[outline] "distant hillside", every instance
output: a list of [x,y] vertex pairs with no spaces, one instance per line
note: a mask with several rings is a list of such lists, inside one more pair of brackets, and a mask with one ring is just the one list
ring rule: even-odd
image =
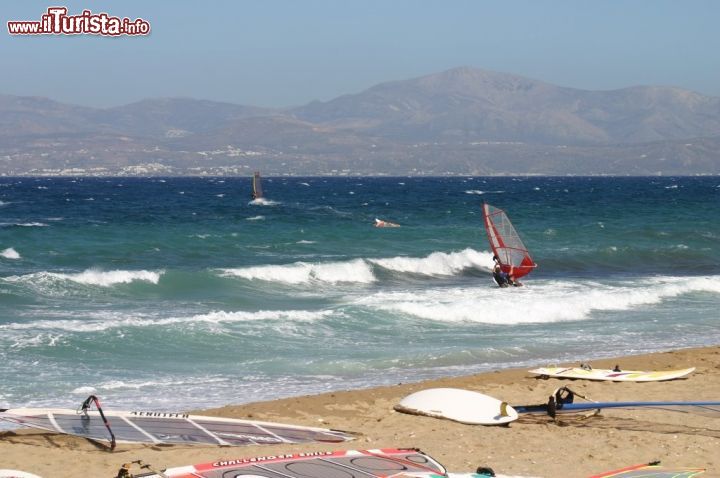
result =
[[248,117],[268,115],[274,113],[270,109],[203,100],[176,98],[161,98],[157,99],[149,99],[123,106],[105,110],[99,115],[105,123],[120,131],[143,136],[175,137],[184,136],[188,134],[206,132],[226,127],[228,123]]
[[325,103],[315,102],[293,111],[300,119],[387,137],[414,141],[443,140],[473,140],[514,141],[549,144],[609,144],[646,142],[720,135],[720,98],[707,97],[678,88],[660,87],[635,87],[611,91],[588,91],[559,87],[517,76],[468,68],[459,68],[415,79],[380,84],[356,95],[346,95]]
[[557,86],[517,76],[469,68],[460,68],[409,80],[383,83],[356,94],[283,110],[183,98],[149,99],[115,108],[99,109],[63,104],[46,98],[0,96],[0,175],[47,174],[245,174],[257,168],[268,174],[385,174],[404,175],[489,174],[720,174],[720,99],[672,87],[640,86],[610,91],[587,91]]

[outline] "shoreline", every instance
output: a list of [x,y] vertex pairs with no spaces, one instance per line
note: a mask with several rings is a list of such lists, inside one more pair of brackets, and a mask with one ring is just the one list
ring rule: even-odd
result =
[[386,448],[420,448],[453,472],[472,472],[479,466],[489,466],[498,473],[547,477],[579,477],[660,459],[663,465],[707,468],[706,476],[720,476],[720,419],[660,410],[604,410],[599,416],[583,419],[562,417],[557,424],[548,417],[524,417],[507,427],[482,427],[395,412],[392,408],[403,396],[425,388],[454,387],[478,391],[515,404],[545,403],[555,388],[566,386],[597,401],[720,400],[720,345],[595,360],[590,362],[594,368],[611,368],[618,364],[625,370],[665,370],[696,367],[695,372],[685,379],[663,382],[639,383],[601,382],[534,378],[526,370],[548,364],[543,362],[527,368],[501,369],[467,376],[451,377],[363,389],[330,392],[195,411],[190,413],[348,430],[359,434],[357,440],[335,444],[299,444],[245,447],[140,445],[120,444],[111,454],[103,446],[81,438],[29,429],[0,432],[0,467],[28,471],[46,478],[85,476],[112,477],[123,463],[140,459],[158,469],[231,458],[249,457],[290,452]]

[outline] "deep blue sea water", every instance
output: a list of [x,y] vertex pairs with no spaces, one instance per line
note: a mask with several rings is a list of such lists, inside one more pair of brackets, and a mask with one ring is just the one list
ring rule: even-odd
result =
[[[265,178],[266,201],[250,202],[250,178],[0,178],[0,408],[24,406],[74,407],[93,392],[110,407],[186,410],[332,390],[395,383],[509,367],[546,364],[720,343],[720,178],[293,178]],[[539,265],[520,288],[498,289],[490,279],[491,257],[480,214],[483,200],[506,211]],[[375,217],[401,223],[400,229],[373,228]]]

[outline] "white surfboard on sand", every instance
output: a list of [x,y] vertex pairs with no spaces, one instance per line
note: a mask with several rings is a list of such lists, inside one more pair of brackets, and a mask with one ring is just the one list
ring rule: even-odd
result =
[[646,382],[672,380],[684,377],[693,372],[695,368],[690,368],[677,370],[659,371],[630,371],[620,370],[598,369],[583,367],[544,367],[528,371],[536,375],[557,378],[582,379],[593,380],[635,382]]
[[407,396],[396,405],[394,409],[401,412],[447,419],[467,424],[500,425],[510,423],[518,418],[517,412],[508,404],[497,399],[474,391],[451,388],[435,388],[420,391]]
[[37,475],[26,472],[16,470],[4,469],[0,469],[0,478],[41,478]]

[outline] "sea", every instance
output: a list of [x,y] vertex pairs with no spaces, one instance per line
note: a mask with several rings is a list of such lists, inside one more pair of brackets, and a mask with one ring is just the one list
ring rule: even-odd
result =
[[[90,393],[99,396],[106,408],[184,411],[331,391],[402,383],[516,367],[528,367],[720,344],[720,177],[268,177],[263,180],[265,199],[250,201],[251,178],[0,178],[0,408],[31,407],[76,408]],[[483,201],[505,210],[538,265],[521,287],[500,289],[491,280],[492,257],[480,214]],[[399,228],[374,228],[375,218],[399,223]]]

